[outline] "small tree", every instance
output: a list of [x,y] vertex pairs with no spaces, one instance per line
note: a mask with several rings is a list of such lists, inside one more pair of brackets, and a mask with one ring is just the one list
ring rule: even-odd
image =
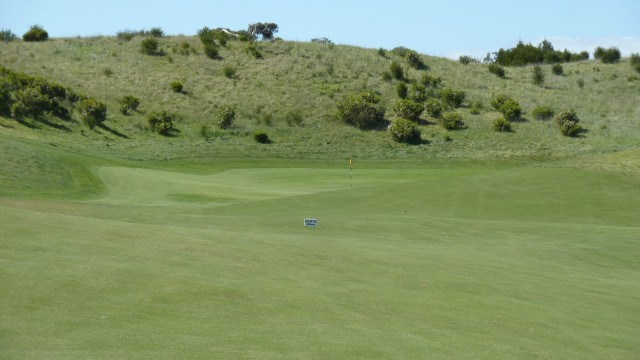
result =
[[38,25],[34,25],[30,27],[30,29],[24,34],[23,35],[23,40],[29,42],[37,42],[49,40],[48,39],[49,36],[47,31],[42,27]]
[[221,129],[227,129],[231,127],[235,118],[236,113],[234,107],[226,105],[219,108],[217,116],[216,121],[217,126]]
[[545,80],[545,76],[541,67],[537,65],[533,67],[532,74],[532,79],[534,84],[542,87],[544,84]]
[[347,96],[337,104],[338,112],[338,116],[344,123],[363,129],[374,128],[384,121],[385,109],[378,104],[380,100],[376,95],[371,92],[367,92],[356,96]]
[[490,72],[501,78],[504,78],[505,76],[505,71],[503,67],[496,63],[490,63],[488,66],[488,68],[489,72]]
[[164,33],[162,29],[159,27],[154,27],[149,30],[149,36],[156,38],[159,38],[164,37]]
[[398,117],[414,121],[418,121],[420,116],[424,110],[424,106],[421,104],[411,100],[407,99],[403,99],[396,102],[394,106],[394,111]]
[[560,76],[564,74],[563,66],[559,63],[557,63],[553,65],[552,69],[552,73],[555,75],[556,75]]
[[617,47],[613,47],[606,49],[601,47],[597,47],[594,53],[594,58],[598,59],[604,63],[608,63],[610,64],[615,63],[619,61],[621,57],[621,52]]
[[273,23],[265,23],[257,22],[259,23],[250,24],[247,31],[255,38],[261,36],[263,40],[269,40],[273,39],[275,33],[277,33],[279,29],[277,24]]
[[10,30],[6,29],[7,30],[4,29],[0,30],[0,41],[9,42],[10,42],[16,39],[16,35]]
[[405,119],[401,118],[393,121],[393,122],[388,129],[391,136],[394,140],[398,142],[409,143],[419,143],[421,139],[421,133],[415,122]]
[[170,114],[165,111],[158,112],[152,112],[148,114],[147,119],[149,126],[152,131],[156,132],[161,135],[165,136],[169,135],[173,127],[173,118]]
[[93,98],[89,98],[80,102],[77,108],[83,121],[89,128],[93,128],[102,124],[106,118],[107,106],[103,103]]

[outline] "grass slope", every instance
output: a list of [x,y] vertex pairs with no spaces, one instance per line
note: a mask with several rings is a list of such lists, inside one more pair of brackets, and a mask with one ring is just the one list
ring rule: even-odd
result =
[[[358,164],[351,189],[347,167],[308,166],[293,162],[269,166],[214,170],[210,172],[106,166],[94,171],[106,188],[103,196],[83,201],[0,198],[0,235],[2,239],[1,327],[0,347],[4,358],[218,357],[223,358],[417,358],[592,358],[627,359],[638,353],[639,297],[637,241],[640,230],[633,215],[640,202],[634,178],[597,172],[517,166],[435,166]],[[301,225],[304,216],[319,217],[319,227],[313,231]]]

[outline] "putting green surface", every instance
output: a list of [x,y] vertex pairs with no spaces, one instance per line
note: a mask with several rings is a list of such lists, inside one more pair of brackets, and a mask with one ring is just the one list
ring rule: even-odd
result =
[[[233,168],[197,173],[176,170],[105,166],[92,170],[102,184],[99,195],[85,200],[58,198],[0,198],[0,358],[237,358],[256,359],[304,358],[573,359],[632,359],[640,353],[640,184],[637,178],[584,170],[514,166],[495,167],[447,165],[428,167],[387,164],[354,169],[352,182],[347,168],[303,167],[294,162],[290,166]],[[318,218],[318,227],[310,230],[302,225],[304,217]]]

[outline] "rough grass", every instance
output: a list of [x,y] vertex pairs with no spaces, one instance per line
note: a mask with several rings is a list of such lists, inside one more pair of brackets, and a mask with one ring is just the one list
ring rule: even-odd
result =
[[[584,170],[532,167],[522,163],[503,164],[465,163],[453,164],[354,162],[353,188],[346,162],[215,162],[208,165],[182,162],[147,167],[110,163],[91,172],[105,185],[99,196],[71,201],[59,194],[50,198],[0,198],[0,295],[0,355],[5,358],[176,358],[284,358],[416,358],[424,356],[465,358],[628,359],[638,353],[637,333],[640,297],[636,210],[640,204],[636,178]],[[303,217],[318,217],[318,229],[304,229]],[[66,174],[81,172],[77,162]],[[84,167],[95,162],[87,157]]]

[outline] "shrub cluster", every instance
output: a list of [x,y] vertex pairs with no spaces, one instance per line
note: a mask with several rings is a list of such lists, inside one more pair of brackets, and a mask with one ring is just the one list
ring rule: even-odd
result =
[[157,39],[155,38],[145,38],[141,43],[140,48],[141,46],[141,51],[143,54],[150,55],[160,55],[161,53],[159,50],[159,43]]
[[412,50],[407,50],[404,57],[408,64],[412,67],[419,70],[425,69],[426,67],[420,56],[416,51]]
[[448,130],[453,130],[464,129],[465,125],[461,114],[455,111],[450,111],[443,114],[439,122],[441,126]]
[[393,139],[398,142],[409,143],[419,143],[421,140],[421,133],[415,122],[407,119],[400,118],[393,121],[391,125],[388,128],[390,134]]
[[429,99],[425,104],[425,110],[428,115],[429,116],[433,118],[438,118],[441,116],[443,109],[441,102],[437,99]]
[[488,65],[488,69],[490,73],[492,73],[501,78],[504,78],[505,76],[505,72],[504,68],[497,63],[491,63]]
[[165,111],[158,112],[152,112],[147,115],[147,119],[150,129],[155,132],[159,134],[164,136],[168,136],[173,128],[173,116]]
[[125,115],[132,111],[136,111],[140,103],[139,99],[136,97],[128,95],[129,96],[125,96],[120,99],[120,112]]
[[396,102],[394,106],[394,111],[398,117],[414,121],[418,121],[421,115],[424,110],[424,106],[420,103],[409,99],[403,99]]
[[49,40],[48,39],[49,36],[47,31],[42,27],[38,25],[34,25],[30,27],[30,29],[24,34],[23,35],[23,40],[29,42],[37,42]]
[[541,105],[536,107],[535,107],[531,113],[534,118],[538,120],[546,120],[551,118],[554,114],[554,112],[551,107],[545,105]]
[[367,92],[356,96],[347,96],[340,101],[337,105],[339,119],[345,123],[361,129],[365,129],[374,128],[380,125],[384,121],[385,109],[378,104],[380,100],[378,96],[371,92]]
[[214,59],[219,59],[219,46],[225,47],[228,40],[228,36],[225,32],[220,29],[209,29],[208,27],[204,27],[197,32],[199,38],[204,47],[205,53],[209,58]]
[[389,68],[391,74],[395,79],[400,80],[404,79],[404,71],[401,65],[396,61],[392,61]]
[[10,30],[6,29],[2,29],[1,31],[0,29],[0,41],[6,42],[10,42],[16,39],[16,35]]
[[334,43],[329,39],[325,37],[320,37],[322,38],[315,38],[311,39],[311,42],[315,43],[331,45],[334,45]]
[[436,88],[440,85],[442,81],[441,77],[438,77],[429,73],[425,73],[422,77],[420,83],[425,86],[428,87],[432,88]]
[[496,54],[495,61],[502,66],[523,66],[529,64],[549,63],[548,64],[563,62],[571,62],[583,60],[588,60],[590,54],[586,51],[578,53],[572,53],[565,49],[564,51],[556,51],[548,40],[543,40],[537,47],[530,44],[524,44],[521,40],[514,48],[508,49],[500,49]]
[[263,57],[259,47],[257,43],[255,42],[248,42],[245,48],[246,53],[247,53],[256,59],[260,59]]
[[217,114],[216,121],[216,125],[221,129],[227,129],[231,127],[235,118],[236,113],[234,107],[229,105],[225,105],[220,107]]
[[467,55],[461,55],[458,60],[461,64],[466,65],[467,65],[471,63],[479,63],[479,60],[471,56]]
[[638,53],[632,53],[630,57],[630,64],[636,71],[640,73],[640,54]]
[[602,47],[597,47],[594,52],[594,58],[599,60],[603,62],[603,63],[607,63],[611,64],[619,61],[621,57],[621,52],[617,47],[613,47],[606,49]]
[[571,137],[576,137],[585,130],[579,125],[578,126],[579,119],[577,115],[573,109],[569,109],[559,112],[555,117],[555,121],[563,135]]
[[433,92],[432,90],[428,90],[425,86],[420,84],[415,83],[411,85],[411,88],[407,96],[408,99],[421,103],[425,101],[430,97],[430,93],[434,93]]

